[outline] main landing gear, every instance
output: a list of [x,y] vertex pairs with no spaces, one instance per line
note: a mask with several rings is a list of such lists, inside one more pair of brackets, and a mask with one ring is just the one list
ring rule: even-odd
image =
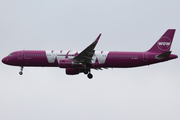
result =
[[23,74],[22,70],[23,71],[23,67],[22,65],[20,70],[21,70],[19,73],[21,76]]
[[83,71],[84,75],[85,73],[90,80],[91,78],[92,80],[93,76],[91,73],[89,68],[89,70],[87,69],[86,69]]

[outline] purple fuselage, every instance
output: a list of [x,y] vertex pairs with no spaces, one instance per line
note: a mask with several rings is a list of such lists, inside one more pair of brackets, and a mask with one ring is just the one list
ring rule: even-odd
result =
[[[155,56],[157,56],[161,53],[147,52],[126,52],[108,51],[104,51],[106,52],[101,51],[94,54],[92,60],[91,59],[93,66],[92,64],[91,68],[105,68],[110,67],[121,68],[136,67],[141,66],[148,65],[169,60],[174,59],[178,57],[177,55],[172,54],[168,57],[160,59],[159,59]],[[46,51],[36,51],[22,50],[24,51],[19,51],[13,52],[8,56],[2,59],[2,62],[9,65],[18,66],[24,66],[51,67],[59,67],[59,60],[64,59],[72,59],[80,52],[72,51],[51,51],[51,53],[49,53]],[[75,54],[70,54],[70,53],[74,53]]]

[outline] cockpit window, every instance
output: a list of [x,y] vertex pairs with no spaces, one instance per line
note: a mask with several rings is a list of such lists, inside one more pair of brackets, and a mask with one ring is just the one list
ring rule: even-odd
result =
[[11,56],[13,56],[13,54],[8,55]]

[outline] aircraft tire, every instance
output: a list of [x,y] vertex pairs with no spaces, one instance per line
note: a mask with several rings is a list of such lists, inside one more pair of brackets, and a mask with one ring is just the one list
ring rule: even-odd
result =
[[18,73],[21,75],[24,73],[21,71]]
[[88,70],[84,70],[83,72],[84,74],[88,74],[89,71]]
[[86,76],[90,79],[94,78],[92,77],[94,76],[90,73]]

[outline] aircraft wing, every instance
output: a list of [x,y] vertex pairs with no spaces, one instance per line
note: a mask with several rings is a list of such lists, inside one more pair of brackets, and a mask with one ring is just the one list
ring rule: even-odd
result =
[[80,53],[76,56],[73,58],[73,61],[76,63],[87,63],[92,64],[91,61],[95,51],[94,49],[99,40],[99,39],[101,35],[100,33],[99,35],[93,43],[91,44]]

